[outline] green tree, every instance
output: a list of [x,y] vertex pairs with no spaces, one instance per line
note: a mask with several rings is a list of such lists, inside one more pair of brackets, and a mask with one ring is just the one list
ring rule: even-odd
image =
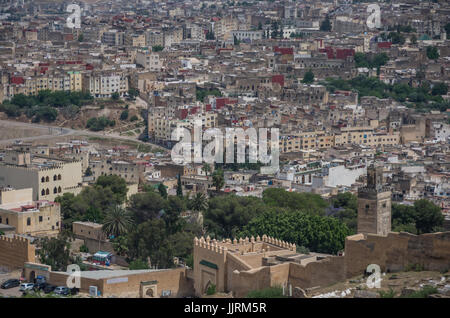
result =
[[412,34],[410,38],[411,44],[413,44],[413,45],[417,44],[417,36],[414,34]]
[[[139,224],[154,218],[158,217],[161,210],[167,210],[168,206],[167,202],[164,197],[159,194],[155,192],[145,192],[141,193],[138,193],[130,197],[129,206],[129,210],[132,215],[134,220],[136,224]],[[164,189],[165,191],[165,186],[161,184]],[[162,189],[160,185],[159,189]]]
[[432,46],[427,46],[426,50],[426,54],[429,59],[435,60],[439,58],[439,53],[436,47]]
[[202,171],[206,173],[205,174],[207,177],[209,172],[210,173],[212,169],[211,170],[211,166],[207,163],[204,163],[202,167]]
[[111,236],[117,237],[126,234],[130,229],[133,223],[132,218],[129,212],[123,208],[119,206],[115,206],[115,207],[109,210],[106,215],[104,219],[103,226],[103,231],[107,236]]
[[321,22],[320,29],[321,31],[330,32],[332,28],[331,23],[328,16],[327,16],[325,20]]
[[224,185],[225,181],[224,180],[224,175],[223,170],[219,169],[214,172],[212,176],[213,181],[213,185],[215,188],[218,193]]
[[194,211],[203,211],[207,209],[208,205],[206,197],[203,193],[197,192],[193,199],[192,199],[190,203],[191,207]]
[[128,190],[126,182],[124,179],[116,175],[104,175],[106,176],[101,176],[97,178],[96,185],[106,189],[110,189],[113,194],[113,200],[118,204],[125,202]]
[[300,211],[294,211],[290,210],[282,211],[275,209],[271,209],[264,212],[253,219],[243,229],[239,236],[243,237],[248,236],[266,235],[280,239],[288,242],[292,242],[299,246],[304,246],[310,250],[315,252],[328,253],[334,254],[344,249],[345,239],[351,232],[348,227],[335,218],[311,214]]
[[179,173],[177,176],[177,186],[176,193],[178,197],[182,198],[183,196],[183,190],[182,188],[181,177]]
[[441,208],[430,201],[423,199],[414,202],[415,216],[415,222],[418,234],[435,232],[437,230],[443,225],[444,217],[441,211]]
[[128,110],[124,110],[124,112],[123,110],[120,116],[120,120],[124,121],[128,119],[129,114]]
[[92,176],[93,175],[92,171],[90,167],[86,167],[88,168],[85,170],[85,176]]
[[163,51],[164,47],[159,45],[156,45],[152,47],[152,51],[154,52],[158,52]]
[[149,269],[148,263],[140,259],[138,259],[131,262],[130,262],[129,266],[129,270],[136,270]]
[[438,83],[433,86],[431,93],[436,96],[437,95],[446,95],[448,91],[448,87],[445,83],[441,82],[442,83]]
[[314,81],[314,73],[310,70],[308,70],[305,74],[303,78],[302,83],[309,84],[313,83]]
[[267,210],[267,208],[264,204],[261,199],[254,197],[237,197],[235,194],[222,197],[214,197],[209,200],[208,207],[204,214],[204,225],[210,235],[219,238],[228,238],[235,237],[238,231],[239,231],[250,222],[253,218]]
[[39,249],[37,251],[40,261],[44,264],[51,266],[54,271],[67,271],[67,266],[74,263],[74,259],[70,256],[70,237],[68,233],[64,231],[55,238],[48,238],[46,237],[42,238],[38,241],[38,245]]
[[160,183],[158,187],[158,190],[161,196],[162,197],[166,199],[167,197],[167,191],[166,186],[162,183]]
[[118,92],[115,92],[111,94],[111,99],[115,101],[119,100],[120,96]]

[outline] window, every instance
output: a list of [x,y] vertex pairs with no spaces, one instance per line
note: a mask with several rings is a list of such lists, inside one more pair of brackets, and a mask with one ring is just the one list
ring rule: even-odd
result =
[[44,188],[41,192],[41,195],[44,196],[45,195],[45,191]]
[[62,178],[61,174],[58,175],[58,180],[61,180]]
[[29,216],[27,219],[27,226],[30,226],[31,224],[31,219]]
[[49,182],[50,180],[48,176],[46,178],[46,182]]
[[2,222],[2,217],[0,215],[0,225]]
[[49,189],[47,187],[46,191],[46,195],[49,195],[50,193]]
[[39,216],[39,222],[42,222],[43,221],[43,217],[41,216]]
[[9,219],[7,217],[6,219],[6,223],[8,226],[9,222]]

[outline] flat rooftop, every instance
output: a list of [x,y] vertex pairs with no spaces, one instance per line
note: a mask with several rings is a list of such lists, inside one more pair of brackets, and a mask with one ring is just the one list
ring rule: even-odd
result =
[[[97,280],[102,279],[108,279],[113,278],[126,277],[132,275],[136,275],[154,272],[159,272],[171,270],[172,269],[149,269],[147,270],[109,270],[87,271],[81,271],[81,278],[93,279]],[[72,273],[62,272],[56,272],[62,274],[70,275]]]

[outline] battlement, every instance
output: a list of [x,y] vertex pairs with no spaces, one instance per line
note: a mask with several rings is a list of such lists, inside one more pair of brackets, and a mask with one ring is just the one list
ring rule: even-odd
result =
[[26,246],[30,243],[28,239],[24,237],[16,235],[13,235],[13,237],[3,235],[1,236],[0,237],[0,241],[7,242],[13,244],[22,246]]
[[239,246],[243,246],[251,244],[262,244],[264,243],[276,246],[283,249],[287,249],[292,251],[296,251],[296,244],[290,243],[264,235],[263,234],[262,239],[259,235],[255,238],[254,236],[242,238],[235,238],[232,240],[228,238],[221,241],[215,239],[211,240],[209,236],[205,239],[203,236],[199,240],[196,236],[194,239],[194,246],[196,246],[217,252],[222,254],[234,247],[239,248]]

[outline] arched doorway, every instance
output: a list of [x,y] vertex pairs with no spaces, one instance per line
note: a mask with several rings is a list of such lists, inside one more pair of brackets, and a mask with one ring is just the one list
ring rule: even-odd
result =
[[31,283],[35,283],[35,271],[31,271],[30,274],[29,280]]
[[204,290],[204,294],[207,294],[208,289],[209,289],[212,284],[210,280],[209,280],[205,286]]

